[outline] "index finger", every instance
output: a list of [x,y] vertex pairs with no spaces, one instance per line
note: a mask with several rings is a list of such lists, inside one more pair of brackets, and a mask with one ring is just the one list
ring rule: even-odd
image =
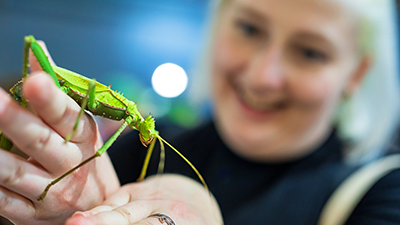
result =
[[[80,106],[71,98],[58,88],[57,88],[48,74],[40,73],[25,80],[23,88],[24,94],[29,101],[30,105],[36,112],[39,117],[48,125],[64,138],[72,131],[80,110]],[[75,136],[72,141],[76,143],[87,142],[93,141],[93,145],[96,142],[97,130],[96,124],[92,118],[84,115],[79,122],[79,126]]]
[[75,165],[82,160],[82,154],[74,144],[63,144],[63,139],[51,129],[40,119],[29,111],[18,106],[16,102],[12,100],[8,94],[4,90],[0,89],[0,128],[14,143],[17,146],[23,151],[41,164],[45,168],[56,175],[67,169],[71,168],[71,164]]
[[[30,69],[32,73],[34,72],[43,71],[39,63],[31,50],[29,50],[29,61]],[[38,44],[41,46],[51,65],[54,66],[56,65],[51,56],[50,55],[50,54],[45,43],[45,42],[38,40]]]

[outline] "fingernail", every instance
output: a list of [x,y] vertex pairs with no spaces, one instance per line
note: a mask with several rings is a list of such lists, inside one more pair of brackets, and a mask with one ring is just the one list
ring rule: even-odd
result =
[[0,88],[0,98],[2,99],[7,95],[6,91],[2,88]]
[[6,106],[6,102],[8,101],[8,95],[1,87],[0,89],[0,113],[4,110]]
[[72,217],[70,218],[66,221],[65,225],[92,225],[91,221],[90,221],[86,219],[81,217],[82,218],[78,217]]
[[82,217],[86,217],[86,214],[84,212],[78,211],[76,212],[71,216],[74,217],[80,217],[78,216]]
[[48,74],[42,71],[35,71],[30,74],[30,76],[47,75]]

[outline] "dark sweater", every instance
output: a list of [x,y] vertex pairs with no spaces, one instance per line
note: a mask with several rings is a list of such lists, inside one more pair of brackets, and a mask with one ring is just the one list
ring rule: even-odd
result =
[[[275,164],[251,162],[236,155],[222,142],[212,122],[203,126],[177,135],[167,127],[157,126],[161,135],[189,159],[196,167],[202,175],[209,186],[210,190],[216,198],[221,209],[225,224],[229,225],[240,224],[297,225],[305,225],[316,224],[323,206],[331,194],[342,181],[358,167],[342,163],[342,144],[333,131],[324,144],[307,156],[291,162]],[[400,170],[395,170],[387,175],[374,185],[356,208],[346,224],[379,225],[400,224]],[[120,138],[108,151],[122,184],[133,182],[138,178],[146,150],[140,143],[137,132],[133,131]],[[165,172],[182,174],[198,180],[197,176],[185,162],[167,147]],[[159,145],[156,145],[154,154],[149,167],[149,175],[157,172]]]

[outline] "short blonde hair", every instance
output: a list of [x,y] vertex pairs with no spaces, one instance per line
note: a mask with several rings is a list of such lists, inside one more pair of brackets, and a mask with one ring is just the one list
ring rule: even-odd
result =
[[[347,162],[357,162],[370,160],[383,155],[398,125],[400,96],[399,92],[397,46],[397,22],[395,2],[391,0],[335,0],[346,5],[346,9],[352,10],[358,20],[357,40],[361,58],[367,54],[372,56],[373,64],[360,86],[352,96],[341,102],[336,115],[335,122],[339,136],[345,143],[345,154]],[[192,99],[197,104],[209,98],[210,91],[209,86],[211,72],[210,67],[210,55],[215,21],[222,6],[230,0],[215,0],[211,2],[208,26],[209,32],[202,57],[193,77],[196,81],[192,83]]]
[[359,88],[350,98],[342,102],[337,113],[337,124],[339,135],[345,142],[347,147],[345,153],[348,161],[353,162],[370,160],[381,156],[389,146],[391,140],[395,131],[398,126],[400,101],[398,73],[397,36],[397,22],[395,2],[391,0],[336,0],[348,5],[346,7],[353,11],[358,18],[358,40],[360,55],[370,54],[373,59],[373,64]]

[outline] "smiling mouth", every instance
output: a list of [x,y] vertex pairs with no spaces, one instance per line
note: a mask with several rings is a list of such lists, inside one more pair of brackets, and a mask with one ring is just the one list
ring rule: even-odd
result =
[[275,99],[271,100],[271,98],[265,95],[259,96],[257,96],[249,91],[246,90],[238,85],[233,83],[233,88],[238,96],[239,100],[244,106],[250,110],[260,113],[271,113],[271,112],[284,109],[288,107],[289,103],[287,100],[281,99]]

